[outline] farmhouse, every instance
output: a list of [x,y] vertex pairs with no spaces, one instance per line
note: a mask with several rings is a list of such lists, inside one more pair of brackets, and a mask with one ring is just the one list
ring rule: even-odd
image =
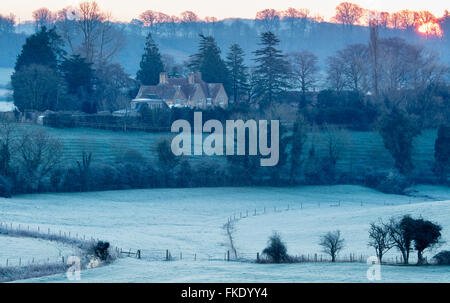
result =
[[205,108],[219,106],[225,108],[228,106],[228,96],[222,83],[207,83],[203,81],[201,73],[190,73],[187,78],[169,78],[167,72],[162,72],[160,76],[159,84],[150,86],[141,86],[137,96],[132,102],[132,108],[139,108],[141,104],[147,104],[150,108],[163,106],[161,100],[169,107],[190,107]]

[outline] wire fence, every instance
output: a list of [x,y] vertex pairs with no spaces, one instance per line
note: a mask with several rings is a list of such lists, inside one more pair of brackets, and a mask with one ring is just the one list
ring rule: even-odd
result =
[[[99,242],[99,240],[92,237],[88,237],[83,234],[76,233],[59,230],[53,230],[49,228],[43,228],[39,226],[34,226],[19,224],[0,222],[0,235],[18,238],[27,238],[44,240],[52,242],[56,242],[71,247],[74,251],[70,254],[59,252],[58,256],[16,256],[0,259],[0,267],[17,267],[35,265],[66,264],[69,257],[72,256],[77,255],[76,249],[78,249],[85,252],[92,248],[94,243]],[[117,257],[118,248],[114,247],[111,247],[112,257]]]
[[[407,203],[395,203],[384,200],[383,204],[379,203],[375,204],[364,202],[363,200],[347,202],[342,200],[338,200],[336,201],[329,201],[325,202],[321,201],[315,202],[308,202],[306,203],[300,202],[289,204],[282,206],[275,206],[267,207],[265,206],[258,208],[247,209],[235,212],[227,218],[227,222],[236,221],[240,219],[244,219],[249,217],[256,216],[264,215],[272,213],[280,213],[288,211],[312,209],[336,208],[345,207],[353,207],[382,206],[392,206],[399,205]],[[412,199],[409,199],[408,204],[412,203]]]
[[[219,261],[260,262],[264,261],[265,256],[259,252],[237,250],[235,249],[226,250],[222,253],[214,253],[190,250],[172,249],[125,249],[115,246],[110,246],[110,253],[115,257],[129,257],[149,261]],[[49,228],[42,228],[38,226],[31,227],[28,225],[5,223],[0,221],[0,235],[6,235],[16,237],[26,237],[47,240],[80,247],[85,247],[100,239],[91,238],[83,234],[67,232],[60,230],[52,230]],[[354,201],[346,203],[340,200],[332,202],[302,203],[288,204],[282,207],[278,206],[255,208],[237,212],[227,218],[224,228],[229,224],[235,223],[242,219],[273,213],[278,213],[297,210],[309,209],[315,206],[317,208],[350,206],[357,207],[363,207],[369,205],[362,201],[358,202]],[[67,260],[69,256],[68,254],[50,257],[13,257],[0,260],[0,268],[4,266],[8,267],[51,264],[64,264]],[[315,254],[299,254],[291,257],[297,262],[307,262],[312,263],[327,262],[331,262],[331,258],[327,255],[314,253]],[[365,263],[370,256],[361,254],[351,253],[337,257],[336,262]],[[391,256],[383,259],[384,263],[398,264],[403,262],[402,258],[397,256],[395,258]],[[395,204],[384,201],[383,206],[390,206]],[[232,235],[228,234],[230,240],[232,240]]]

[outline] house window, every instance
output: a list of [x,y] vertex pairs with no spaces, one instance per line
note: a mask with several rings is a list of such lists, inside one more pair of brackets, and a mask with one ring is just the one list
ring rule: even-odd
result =
[[207,104],[210,105],[212,104],[212,99],[211,98],[207,98]]
[[197,102],[199,104],[203,104],[203,99],[201,98],[199,98]]
[[224,104],[224,98],[220,98],[219,101],[220,104]]
[[176,99],[176,105],[180,105],[180,99]]

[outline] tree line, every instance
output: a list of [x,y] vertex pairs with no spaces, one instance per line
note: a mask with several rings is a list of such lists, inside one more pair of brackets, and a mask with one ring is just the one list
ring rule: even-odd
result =
[[[409,265],[410,253],[415,249],[417,253],[417,265],[423,265],[428,264],[423,252],[433,249],[443,243],[441,236],[442,227],[438,224],[422,218],[414,218],[409,215],[401,217],[391,217],[386,224],[380,218],[378,222],[370,223],[368,246],[374,249],[379,264],[383,264],[383,256],[394,247],[402,254],[401,262],[406,265]],[[263,251],[263,258],[262,263],[290,263],[299,262],[298,258],[288,255],[286,243],[282,241],[280,234],[275,232],[268,240],[268,245]],[[330,257],[333,263],[337,261],[337,257],[345,247],[345,240],[339,230],[328,232],[320,237],[319,245],[322,249],[322,252]]]
[[[322,77],[317,57],[306,49],[287,55],[279,48],[280,40],[274,32],[267,31],[260,33],[258,49],[253,52],[252,67],[246,63],[246,54],[238,44],[230,45],[228,53],[223,56],[214,36],[201,34],[197,51],[183,64],[175,63],[162,55],[150,32],[147,36],[139,70],[134,81],[113,59],[120,45],[120,36],[111,25],[109,17],[94,3],[81,3],[75,19],[66,11],[66,22],[49,29],[43,24],[35,34],[29,37],[17,59],[12,81],[15,105],[21,110],[54,111],[80,110],[87,113],[125,108],[136,94],[138,86],[158,84],[160,71],[168,71],[171,77],[181,77],[192,71],[202,72],[204,81],[223,83],[232,101],[229,110],[214,109],[209,112],[217,119],[224,120],[229,118],[258,119],[262,117],[292,121],[292,129],[281,131],[281,163],[269,172],[259,170],[256,157],[232,157],[228,159],[229,169],[234,172],[227,182],[237,185],[263,184],[264,176],[269,176],[273,184],[298,183],[299,176],[311,184],[326,184],[343,181],[335,169],[347,144],[344,127],[359,130],[376,130],[381,134],[385,146],[395,160],[395,167],[400,173],[398,188],[386,181],[386,174],[371,176],[365,179],[365,185],[400,191],[410,182],[414,166],[411,158],[414,140],[425,127],[440,127],[436,143],[435,172],[441,182],[448,181],[448,139],[449,97],[448,68],[440,62],[436,55],[422,47],[412,45],[399,38],[379,38],[379,24],[372,24],[368,43],[348,46],[327,59],[326,77]],[[143,122],[167,123],[166,116],[192,118],[192,109],[171,109],[168,114],[141,112]],[[306,134],[313,128],[321,129],[327,146],[326,156],[319,155],[314,144],[305,152]],[[326,88],[315,92],[321,77]],[[174,186],[177,182],[171,181],[164,186]]]

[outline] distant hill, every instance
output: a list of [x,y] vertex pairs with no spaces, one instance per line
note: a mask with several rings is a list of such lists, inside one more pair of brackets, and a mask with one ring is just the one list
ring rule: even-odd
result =
[[[225,57],[229,47],[233,43],[238,43],[245,51],[247,55],[247,64],[252,65],[253,51],[258,48],[259,34],[264,28],[254,20],[244,19],[227,19],[216,23],[178,24],[176,30],[171,33],[162,26],[158,32],[152,34],[159,45],[162,53],[171,55],[179,64],[188,59],[190,55],[196,52],[198,44],[198,33],[214,35]],[[325,63],[326,58],[349,44],[358,43],[367,43],[369,36],[369,28],[365,26],[355,26],[350,29],[346,28],[339,24],[324,22],[319,23],[312,21],[308,21],[292,30],[284,20],[274,30],[281,41],[281,49],[286,53],[303,49],[307,49],[316,54],[319,58],[321,66]],[[124,47],[116,58],[129,74],[134,75],[138,69],[145,42],[146,31],[134,23],[116,23],[117,27],[123,28],[125,35]],[[449,17],[442,24],[445,35],[441,38],[426,38],[414,31],[409,31],[385,28],[380,29],[380,37],[400,37],[414,44],[420,44],[439,53],[443,62],[450,64],[450,19]],[[25,40],[31,29],[30,24],[22,25],[16,30],[21,33],[0,34],[0,67],[12,67]]]

